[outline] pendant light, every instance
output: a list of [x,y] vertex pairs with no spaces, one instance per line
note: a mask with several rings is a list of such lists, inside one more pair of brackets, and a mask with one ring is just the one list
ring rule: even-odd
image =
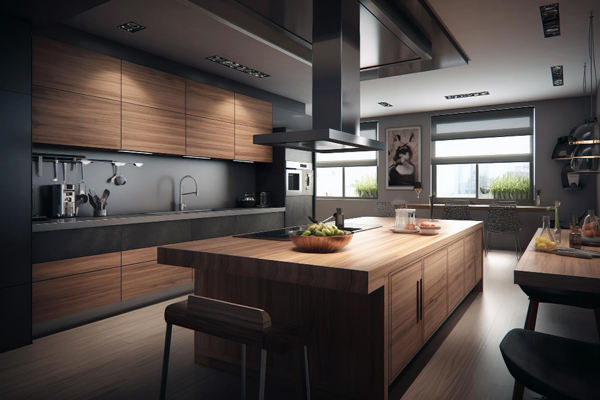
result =
[[[590,61],[590,112],[591,118],[586,120],[585,123],[578,126],[572,131],[569,137],[569,145],[577,145],[573,153],[571,165],[574,171],[580,174],[596,174],[600,172],[600,125],[594,116],[593,103],[593,92],[595,87],[597,87],[597,79],[595,62],[593,13],[590,13],[590,19],[588,41],[588,46]],[[584,68],[584,93],[586,90],[586,82],[585,65]]]

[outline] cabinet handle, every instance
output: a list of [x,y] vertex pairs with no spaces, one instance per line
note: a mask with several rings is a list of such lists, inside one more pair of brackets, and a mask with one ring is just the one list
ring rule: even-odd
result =
[[420,319],[419,316],[419,281],[416,281],[416,318],[417,322],[416,323],[418,324]]
[[423,317],[423,286],[422,279],[420,279],[420,318],[422,321]]

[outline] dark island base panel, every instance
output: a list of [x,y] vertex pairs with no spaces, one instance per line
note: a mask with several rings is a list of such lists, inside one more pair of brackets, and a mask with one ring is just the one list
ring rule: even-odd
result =
[[158,292],[130,299],[100,307],[92,310],[85,311],[37,324],[33,324],[33,340],[38,339],[45,336],[111,317],[140,308],[171,299],[193,293],[194,285],[191,283]]

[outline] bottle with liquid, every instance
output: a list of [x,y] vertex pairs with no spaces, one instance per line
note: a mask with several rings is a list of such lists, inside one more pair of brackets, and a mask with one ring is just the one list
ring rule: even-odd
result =
[[342,208],[338,208],[336,209],[335,218],[335,225],[340,229],[344,227],[344,215],[342,211]]
[[542,251],[550,251],[554,250],[557,246],[556,240],[554,236],[553,230],[550,223],[550,216],[543,216],[543,225],[541,233],[536,239],[535,249]]
[[561,243],[561,230],[559,216],[559,208],[561,204],[559,201],[555,201],[555,215],[554,234],[557,245]]
[[573,214],[572,219],[571,230],[569,236],[569,247],[577,249],[581,249],[582,246],[581,241],[581,231],[577,221],[577,217]]
[[541,190],[536,190],[536,194],[535,205],[539,207],[541,204]]

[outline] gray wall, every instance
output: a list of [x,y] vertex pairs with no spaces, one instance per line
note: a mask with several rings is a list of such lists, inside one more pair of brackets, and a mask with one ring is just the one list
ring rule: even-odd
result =
[[[597,180],[596,188],[597,190],[596,196],[597,202],[596,207],[596,211],[599,212],[600,208],[600,174],[598,174],[596,178]],[[600,90],[598,90],[600,86],[596,88],[596,100],[595,98],[596,106],[596,116],[600,122]]]
[[[181,157],[137,155],[121,153],[35,145],[34,151],[83,155],[89,158],[98,158],[122,161],[141,161],[145,165],[139,169],[129,165],[123,168],[121,172],[128,180],[127,185],[119,187],[107,184],[106,180],[112,175],[112,167],[108,164],[92,164],[85,168],[87,187],[94,187],[98,193],[107,188],[112,191],[107,209],[110,215],[172,210],[178,205],[178,187],[180,178],[188,174],[195,177],[200,187],[200,197],[187,196],[184,200],[189,209],[200,208],[227,208],[236,206],[236,198],[244,193],[259,190],[281,191],[283,183],[269,179],[271,169],[281,170],[281,165],[258,165],[228,161],[187,159]],[[39,31],[35,34],[190,79],[271,102],[273,106],[273,125],[293,127],[303,123],[308,117],[304,115],[305,104],[236,82],[127,46],[65,26],[58,26],[48,30]],[[39,177],[32,171],[32,184],[36,186],[34,214],[44,214],[48,206],[48,199],[39,186],[53,184],[52,164],[44,163],[44,177]],[[78,170],[68,173],[68,183],[78,183],[81,178]],[[80,216],[90,216],[93,211],[88,203],[80,209]],[[191,190],[193,183],[187,182],[184,191]],[[62,168],[59,164],[59,180],[62,181]],[[260,184],[257,189],[257,179]]]
[[[543,205],[552,205],[556,199],[562,202],[560,218],[564,221],[569,221],[572,214],[581,215],[588,208],[594,208],[597,203],[596,180],[594,176],[589,179],[584,190],[578,191],[567,191],[562,188],[560,173],[565,162],[551,160],[551,154],[558,137],[568,135],[571,129],[584,121],[589,111],[589,97],[581,97],[511,104],[468,109],[446,110],[442,112],[433,112],[399,115],[379,118],[379,129],[380,139],[385,140],[385,132],[386,128],[420,125],[422,129],[422,150],[421,157],[422,179],[424,189],[421,194],[421,203],[427,203],[430,192],[430,178],[429,174],[430,158],[430,119],[432,115],[466,111],[479,111],[510,107],[535,106],[536,139],[535,144],[536,159],[534,167],[536,189],[542,190],[541,199]],[[318,218],[324,218],[334,212],[336,207],[342,207],[346,218],[362,216],[374,215],[375,203],[379,201],[391,202],[403,200],[410,203],[417,202],[416,194],[412,191],[385,190],[386,170],[384,152],[380,156],[378,171],[379,199],[375,200],[351,199],[343,200],[317,199],[316,212]],[[536,228],[541,225],[541,213],[520,213],[523,225],[522,244],[526,244],[534,233]],[[511,247],[511,238],[493,238],[492,243],[499,247]],[[478,220],[485,220],[485,212],[474,212],[471,216]],[[421,211],[418,215],[424,217],[428,215],[428,211]],[[441,210],[434,215],[441,217]]]

